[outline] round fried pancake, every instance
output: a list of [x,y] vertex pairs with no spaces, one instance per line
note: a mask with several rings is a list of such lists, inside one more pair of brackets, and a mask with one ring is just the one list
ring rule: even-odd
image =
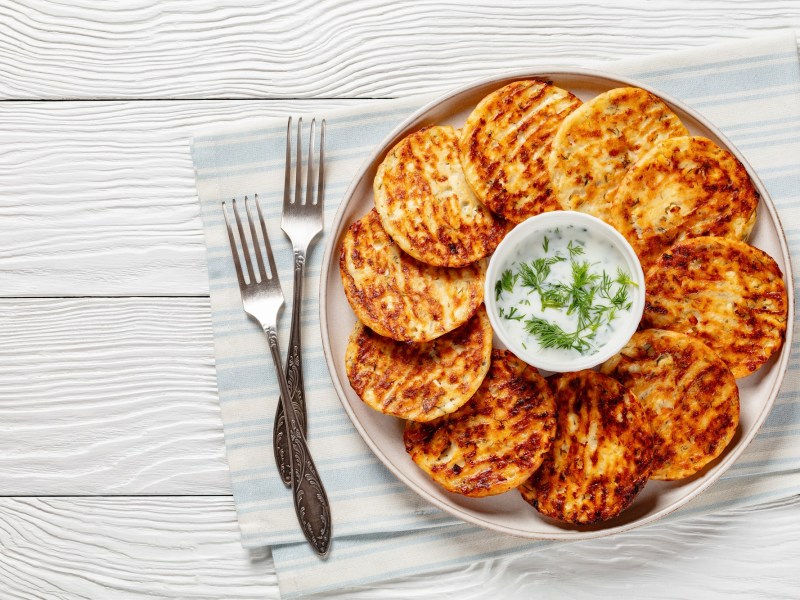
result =
[[620,352],[601,366],[601,372],[615,378],[634,394],[644,407],[655,436],[655,453],[651,479],[670,480],[685,478],[696,473],[721,453],[734,436],[739,420],[739,394],[735,379],[727,366],[714,351],[698,340],[684,334],[658,329],[649,329],[636,333]]
[[539,470],[519,488],[523,498],[543,514],[558,520],[576,524],[592,524],[612,518],[628,507],[645,484],[650,474],[653,456],[653,436],[644,409],[632,392],[610,377],[590,370],[553,375],[548,381],[555,394],[557,409],[557,433],[551,449]]
[[485,97],[469,116],[462,131],[460,140],[461,160],[467,180],[481,201],[494,212],[515,223],[546,211],[561,209],[553,195],[546,166],[554,135],[564,118],[582,103],[572,94],[545,81],[527,80],[511,83]]
[[554,139],[548,165],[553,190],[562,208],[587,212],[603,219],[611,200],[610,196],[621,181],[626,171],[657,143],[668,138],[688,135],[687,129],[665,103],[648,91],[638,88],[625,87],[610,90],[585,103],[565,118]]
[[384,229],[404,251],[421,261],[436,266],[459,267],[475,262],[493,252],[506,232],[506,223],[497,220],[487,208],[478,201],[466,180],[458,156],[458,136],[451,126],[435,126],[425,128],[406,137],[393,147],[378,168],[374,181],[374,202]]
[[662,255],[646,275],[646,299],[642,326],[677,331],[698,338],[716,352],[728,366],[736,378],[747,376],[756,370],[781,348],[787,321],[787,294],[781,270],[772,258],[762,251],[741,241],[718,237],[699,237],[679,242]]
[[357,317],[374,332],[399,341],[412,342],[430,341],[465,323],[482,303],[485,272],[485,260],[460,268],[434,267],[421,262],[402,252],[382,228],[375,209],[350,226],[343,239],[339,263],[345,294]]
[[470,399],[479,387],[489,368],[491,357],[493,332],[484,308],[480,307],[473,317],[462,326],[430,342],[412,344],[395,341],[377,334],[358,321],[350,337],[345,360],[347,375],[352,387],[363,401],[375,410],[404,419],[424,422],[453,412]]
[[608,220],[627,238],[639,257],[645,271],[674,243],[683,239],[702,236],[718,236],[746,240],[755,222],[759,196],[744,167],[734,155],[704,137],[680,137],[664,140],[654,147],[629,169],[615,193]]
[[405,446],[415,463],[450,492],[476,497],[500,494],[518,486],[538,468],[551,443],[555,429],[555,406],[552,393],[544,379],[532,368],[506,350],[493,350],[489,371],[475,395],[456,412],[427,423],[407,422],[404,437]]

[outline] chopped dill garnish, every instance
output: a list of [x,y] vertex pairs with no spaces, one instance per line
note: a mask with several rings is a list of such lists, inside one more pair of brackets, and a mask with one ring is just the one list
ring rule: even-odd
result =
[[538,258],[528,263],[520,263],[518,272],[521,282],[524,287],[528,287],[541,293],[541,286],[550,274],[552,265],[567,259],[560,256],[545,258]]
[[497,281],[495,285],[495,292],[496,300],[499,300],[504,290],[511,293],[518,277],[518,275],[513,273],[509,268],[502,273],[500,280]]
[[572,240],[569,241],[567,248],[571,258],[575,258],[577,256],[583,255],[585,251],[584,247],[578,244],[578,245],[574,244]]
[[523,316],[521,313],[517,312],[517,307],[512,307],[507,313],[503,314],[502,308],[500,309],[501,317],[510,320],[515,320],[519,321],[522,320]]
[[[584,354],[595,348],[594,344],[597,333],[617,317],[618,312],[631,310],[630,286],[639,287],[628,273],[619,267],[613,275],[594,267],[595,263],[578,259],[586,254],[586,246],[572,239],[566,245],[569,258],[564,257],[556,250],[548,256],[552,246],[548,237],[544,235],[542,245],[545,255],[527,262],[522,261],[503,272],[500,278],[495,284],[495,292],[497,301],[506,292],[513,293],[517,283],[526,289],[529,297],[535,293],[539,295],[540,314],[530,314],[531,298],[523,298],[509,309],[498,308],[501,318],[521,322],[526,332],[536,339],[541,348],[573,349]],[[550,310],[560,310],[574,319],[575,331],[568,331],[556,322],[541,317]],[[569,261],[569,275],[555,281],[551,278],[553,265]],[[560,236],[560,232],[556,228],[555,233]]]
[[630,275],[624,271],[621,267],[617,267],[617,277],[614,282],[624,286],[631,285],[638,288],[638,284],[630,278]]
[[572,348],[583,353],[591,348],[590,343],[579,335],[583,332],[577,330],[570,333],[563,330],[559,325],[537,317],[530,317],[525,323],[525,327],[528,332],[536,338],[542,348],[556,348],[567,349]]

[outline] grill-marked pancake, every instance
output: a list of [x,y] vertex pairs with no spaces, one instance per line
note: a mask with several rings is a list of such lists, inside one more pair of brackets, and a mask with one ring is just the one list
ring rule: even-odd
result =
[[557,409],[557,433],[551,449],[538,471],[519,488],[523,498],[543,514],[558,520],[576,524],[592,524],[612,518],[627,508],[644,486],[650,474],[653,456],[653,436],[643,407],[632,393],[611,377],[589,370],[551,376],[548,381],[555,394]]
[[787,294],[781,270],[772,258],[762,251],[741,241],[718,237],[699,237],[679,242],[662,255],[646,275],[646,299],[642,326],[677,331],[698,338],[718,354],[728,366],[736,378],[745,377],[756,370],[780,349],[786,328],[787,312]]
[[469,321],[460,327],[430,342],[412,344],[395,341],[377,334],[358,321],[350,337],[345,360],[347,375],[352,387],[363,401],[375,410],[408,420],[427,421],[453,412],[469,400],[480,386],[489,368],[491,357],[493,332],[485,310],[482,306]]
[[563,119],[580,105],[581,101],[571,93],[544,81],[525,80],[511,83],[485,97],[471,113],[461,133],[460,154],[466,178],[480,200],[494,212],[515,223],[546,211],[561,209],[553,195],[547,170],[547,164],[554,136]]
[[601,218],[607,210],[613,193],[628,169],[656,144],[667,138],[689,135],[686,128],[664,102],[648,91],[638,88],[625,87],[612,89],[589,100],[565,118],[554,139],[548,165],[553,190],[562,208],[587,212]]
[[662,141],[631,167],[616,190],[607,220],[627,238],[639,257],[645,271],[675,242],[689,238],[703,236],[718,236],[746,240],[755,222],[759,196],[744,167],[733,154],[704,137],[679,137]]
[[419,260],[435,266],[458,267],[467,265],[485,257],[495,250],[508,228],[502,220],[497,220],[485,206],[479,202],[465,178],[458,155],[458,135],[451,126],[432,126],[410,134],[394,146],[380,165],[374,180],[374,201],[384,229],[403,250]]
[[490,369],[481,386],[472,398],[456,412],[427,423],[407,422],[404,437],[405,446],[415,463],[450,492],[476,497],[500,494],[518,486],[537,469],[550,446],[555,429],[555,406],[551,390],[539,373],[506,350],[493,350]]
[[432,340],[465,323],[482,303],[486,261],[480,261],[459,269],[429,266],[402,252],[382,228],[375,209],[350,226],[342,241],[339,264],[345,294],[357,317],[374,332],[399,341],[420,342]]
[[645,408],[655,436],[655,455],[651,479],[670,480],[685,478],[695,474],[721,453],[734,436],[739,420],[739,393],[735,379],[727,366],[713,350],[695,338],[680,333],[656,329],[637,332],[620,352],[601,366],[601,372],[616,379],[633,392]]

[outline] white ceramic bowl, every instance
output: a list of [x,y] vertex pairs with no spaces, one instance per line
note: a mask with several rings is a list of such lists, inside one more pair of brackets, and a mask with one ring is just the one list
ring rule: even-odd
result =
[[[565,372],[591,368],[604,362],[618,352],[630,339],[636,330],[644,310],[645,284],[641,264],[633,249],[624,237],[615,229],[601,220],[588,214],[572,211],[553,211],[534,216],[517,225],[500,243],[491,258],[487,269],[484,293],[484,301],[490,321],[496,335],[502,343],[518,357],[534,367],[551,372]],[[510,321],[500,317],[495,292],[495,284],[505,269],[509,268],[518,249],[530,244],[531,240],[543,231],[570,225],[588,230],[589,235],[610,243],[623,259],[623,263],[636,286],[631,288],[631,310],[618,316],[614,321],[614,331],[610,338],[594,352],[581,355],[576,352],[572,357],[549,357],[533,348],[535,344],[523,345],[522,339],[513,332]]]

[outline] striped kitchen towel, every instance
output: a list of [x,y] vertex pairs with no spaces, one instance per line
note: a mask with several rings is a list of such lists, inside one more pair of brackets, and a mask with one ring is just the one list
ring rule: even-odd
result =
[[[206,238],[218,386],[227,453],[242,542],[247,547],[271,545],[282,595],[287,598],[463,564],[486,558],[537,551],[557,542],[533,542],[482,530],[457,520],[426,503],[397,480],[373,456],[350,423],[333,390],[322,353],[318,316],[320,263],[327,236],[319,240],[309,258],[303,314],[307,395],[309,399],[309,441],[332,503],[335,539],[330,557],[323,562],[314,556],[297,527],[290,495],[278,477],[272,454],[272,423],[277,397],[277,386],[263,333],[242,310],[220,207],[222,200],[259,193],[286,296],[291,299],[292,267],[291,248],[279,228],[282,193],[286,120],[267,119],[198,133],[193,142],[193,157]],[[604,70],[634,77],[687,103],[710,119],[738,146],[761,177],[777,205],[796,264],[800,263],[800,72],[794,31],[785,31],[762,38],[632,61],[595,65]],[[800,493],[800,363],[794,344],[787,376],[772,413],[753,442],[722,480],[667,519],[677,519],[736,506],[763,502]],[[327,112],[326,232],[350,181],[366,157],[396,125],[431,98],[416,97],[399,100],[365,101],[355,108]],[[290,311],[284,311],[281,322],[281,345],[286,348]]]

